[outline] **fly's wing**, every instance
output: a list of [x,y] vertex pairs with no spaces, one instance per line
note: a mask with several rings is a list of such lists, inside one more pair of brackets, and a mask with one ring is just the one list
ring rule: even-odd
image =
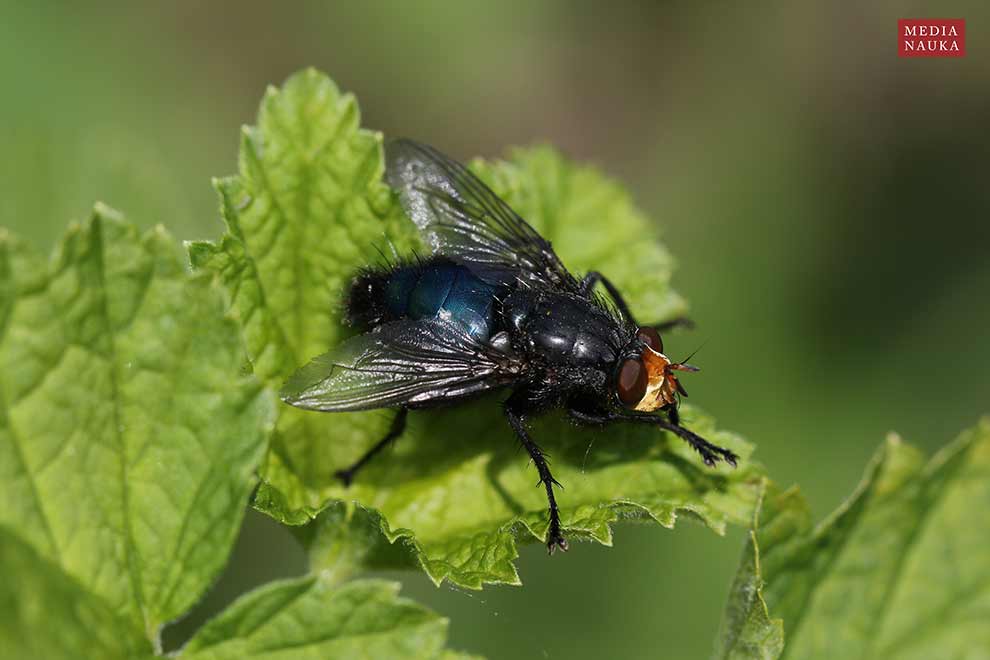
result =
[[396,406],[424,404],[457,398],[505,385],[513,381],[515,370],[510,357],[475,341],[456,326],[435,319],[427,321],[402,320],[386,324],[373,331],[353,337],[300,369],[286,382],[281,392],[282,399],[293,406],[317,411],[353,411]]
[[430,147],[410,140],[398,140],[389,144],[386,150],[388,184],[397,191],[404,208],[429,243],[434,253],[444,255],[471,268],[474,272],[491,281],[502,283],[516,279],[525,284],[576,291],[579,283],[565,268],[548,241],[541,236],[480,180],[463,166]]

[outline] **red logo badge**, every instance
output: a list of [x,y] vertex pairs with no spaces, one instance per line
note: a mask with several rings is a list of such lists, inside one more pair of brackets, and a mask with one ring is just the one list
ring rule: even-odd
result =
[[965,19],[898,19],[898,57],[963,57],[965,53]]

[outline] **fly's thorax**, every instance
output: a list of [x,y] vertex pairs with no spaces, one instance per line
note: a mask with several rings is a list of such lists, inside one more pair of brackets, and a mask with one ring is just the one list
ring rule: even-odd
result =
[[537,356],[550,364],[580,367],[602,367],[614,363],[624,340],[621,328],[615,318],[587,299],[579,296],[562,293],[539,291],[522,288],[509,295],[502,303],[503,316],[516,344],[532,355]]

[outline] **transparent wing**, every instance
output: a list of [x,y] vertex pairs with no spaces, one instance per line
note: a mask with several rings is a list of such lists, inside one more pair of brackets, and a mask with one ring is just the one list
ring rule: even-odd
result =
[[398,140],[389,144],[386,151],[387,165],[386,180],[397,191],[404,208],[429,243],[433,252],[444,255],[467,266],[486,279],[502,282],[518,279],[525,284],[550,286],[576,291],[579,283],[566,269],[547,240],[542,237],[479,179],[460,164],[428,146],[409,140]]
[[317,411],[351,411],[420,404],[454,399],[505,385],[514,380],[514,370],[509,357],[475,341],[456,326],[435,319],[427,321],[401,320],[381,326],[375,330],[352,338],[298,370],[286,383],[281,392],[282,399],[293,406]]

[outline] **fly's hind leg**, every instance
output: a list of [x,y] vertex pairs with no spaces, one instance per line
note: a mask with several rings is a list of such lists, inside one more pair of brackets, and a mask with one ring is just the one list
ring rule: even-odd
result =
[[685,316],[680,316],[671,320],[662,322],[654,323],[652,325],[659,333],[663,334],[675,328],[680,327],[689,330],[696,328],[693,320]]
[[[636,320],[623,296],[616,286],[599,271],[589,271],[579,285],[581,294],[588,296],[598,282],[602,283],[623,317],[638,326],[640,325]],[[679,317],[669,321],[651,324],[660,334],[677,327],[684,327],[689,329],[694,327],[694,322],[686,317]]]
[[389,430],[384,437],[373,446],[353,464],[345,469],[336,471],[335,476],[341,480],[345,486],[349,486],[353,480],[355,474],[377,454],[391,442],[400,436],[405,429],[408,410],[405,408],[400,408],[393,420]]
[[580,283],[580,292],[582,295],[589,296],[594,287],[600,281],[609,294],[622,316],[637,326],[639,325],[632,314],[627,303],[618,288],[607,278],[601,273],[597,271],[589,271]]
[[551,555],[558,548],[563,551],[568,550],[568,544],[562,533],[559,516],[559,511],[555,498],[553,490],[554,485],[562,487],[551,474],[547,460],[541,449],[531,438],[526,428],[524,416],[513,402],[511,396],[505,407],[505,414],[517,437],[529,454],[538,471],[540,478],[536,485],[542,484],[545,488],[549,507],[549,525],[546,539],[548,551]]

